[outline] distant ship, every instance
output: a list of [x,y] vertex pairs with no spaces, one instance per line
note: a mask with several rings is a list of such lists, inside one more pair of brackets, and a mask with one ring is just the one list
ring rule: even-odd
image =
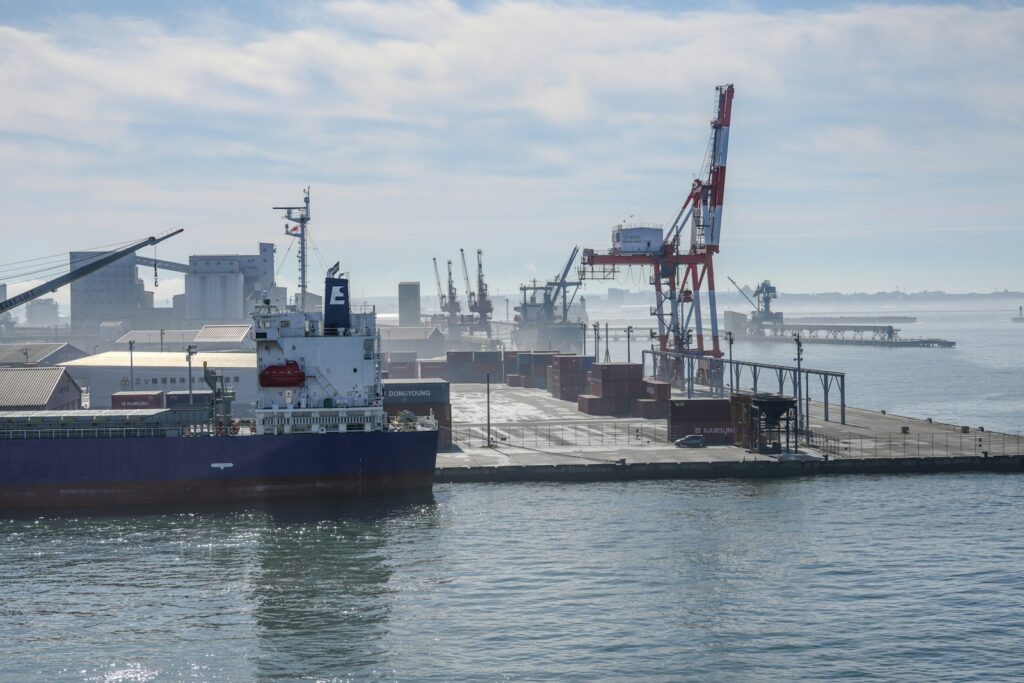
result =
[[375,310],[352,311],[348,301],[348,279],[336,278],[337,265],[325,281],[324,313],[278,309],[265,302],[254,311],[252,334],[257,347],[258,399],[252,421],[233,420],[230,408],[232,395],[218,375],[204,368],[204,376],[215,396],[210,408],[90,411],[0,412],[0,509],[49,509],[156,504],[293,499],[311,500],[431,489],[438,442],[436,422],[406,414],[401,421],[390,422],[384,410]]
[[516,349],[523,351],[558,351],[575,354],[582,351],[588,322],[585,298],[575,301],[580,282],[569,282],[568,276],[579,250],[576,246],[563,270],[551,280],[541,283],[535,280],[520,286],[522,301],[516,306],[512,339]]

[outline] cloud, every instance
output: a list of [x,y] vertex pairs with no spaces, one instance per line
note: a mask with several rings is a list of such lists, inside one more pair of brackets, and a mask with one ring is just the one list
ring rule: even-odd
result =
[[[32,220],[60,241],[83,247],[182,224],[189,229],[181,253],[235,250],[280,232],[271,206],[313,183],[321,248],[367,262],[382,241],[397,245],[390,268],[428,281],[433,276],[424,253],[452,253],[461,245],[503,255],[488,272],[509,289],[523,277],[522,262],[553,273],[573,244],[605,247],[609,226],[623,215],[672,216],[702,160],[718,82],[737,83],[723,249],[757,248],[786,239],[835,240],[934,230],[992,234],[1020,227],[1019,159],[1024,151],[1024,9],[956,6],[862,6],[820,11],[653,11],[620,6],[501,2],[472,7],[430,0],[418,2],[347,2],[293,7],[271,20],[218,13],[175,20],[80,14],[49,18],[44,29],[0,25],[0,88],[10,95],[0,109],[0,193],[7,206],[30,196],[38,205]],[[32,256],[32,244],[15,245],[11,258]]]

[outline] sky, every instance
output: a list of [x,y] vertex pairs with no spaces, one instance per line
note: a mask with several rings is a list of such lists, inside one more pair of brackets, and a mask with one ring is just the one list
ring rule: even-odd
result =
[[[165,3],[0,0],[0,195],[8,225],[0,274],[18,292],[22,260],[135,239],[181,226],[185,232],[158,247],[158,258],[180,260],[197,253],[253,253],[259,240],[277,243],[281,282],[296,282],[296,262],[275,205],[300,203],[302,187],[312,187],[312,281],[336,260],[351,274],[355,296],[394,295],[399,280],[421,280],[425,294],[434,292],[432,256],[441,262],[481,249],[492,293],[515,291],[521,281],[558,272],[574,245],[606,250],[613,225],[628,218],[664,225],[674,217],[704,159],[718,84],[735,84],[721,248],[715,264],[720,288],[771,279],[783,292],[1024,289],[1024,6],[1009,1],[977,4],[473,2],[468,1]],[[168,273],[159,279],[158,303],[181,291],[182,281]],[[625,273],[619,285],[643,282],[642,273]]]

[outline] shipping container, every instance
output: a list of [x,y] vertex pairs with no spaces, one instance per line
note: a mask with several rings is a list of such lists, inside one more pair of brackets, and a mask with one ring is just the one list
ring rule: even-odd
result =
[[161,391],[120,391],[112,394],[111,399],[111,408],[116,410],[139,409],[161,409],[165,407],[164,400],[164,393]]
[[450,404],[450,385],[448,381],[429,378],[409,380],[390,379],[383,383],[384,394],[383,398],[385,407],[392,405],[423,404]]
[[213,392],[208,389],[193,389],[191,403],[190,402],[189,394],[188,390],[172,391],[165,392],[165,407],[169,409],[186,409],[192,406],[208,406],[212,402]]

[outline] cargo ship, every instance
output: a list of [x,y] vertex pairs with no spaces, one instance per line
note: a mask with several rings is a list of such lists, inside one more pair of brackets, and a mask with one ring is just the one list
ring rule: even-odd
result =
[[276,308],[267,301],[254,309],[252,332],[257,354],[258,392],[252,420],[235,420],[231,414],[232,393],[218,373],[203,367],[203,377],[213,396],[208,408],[191,403],[187,409],[112,410],[92,411],[0,412],[0,509],[69,509],[147,504],[215,503],[232,501],[307,500],[430,490],[433,482],[438,440],[437,422],[430,416],[418,418],[406,412],[391,420],[384,411],[379,339],[374,308],[355,309],[348,302],[348,279],[337,277],[336,265],[325,280],[324,312]]
[[580,249],[576,246],[561,272],[548,282],[540,283],[535,280],[520,286],[522,298],[520,304],[516,306],[512,339],[517,351],[560,351],[564,353],[579,353],[584,345],[583,339],[589,321],[584,298],[574,301],[581,282],[568,280],[568,276]]

